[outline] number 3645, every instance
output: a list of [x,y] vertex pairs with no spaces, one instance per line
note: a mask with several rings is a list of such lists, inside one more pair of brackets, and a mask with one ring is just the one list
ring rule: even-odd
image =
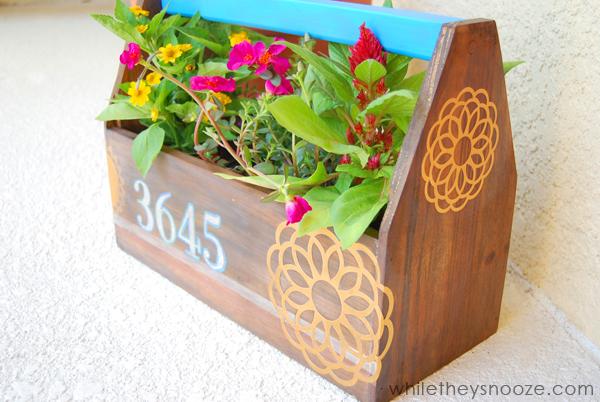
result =
[[[192,203],[188,203],[179,226],[177,226],[176,221],[166,204],[173,195],[168,192],[160,194],[153,205],[150,191],[147,184],[141,180],[136,180],[133,189],[142,196],[137,201],[141,206],[144,213],[136,215],[136,220],[139,226],[146,231],[151,232],[156,228],[162,240],[168,244],[174,244],[178,239],[186,245],[185,253],[197,262],[202,258],[211,269],[222,272],[226,269],[227,261],[221,242],[211,230],[221,228],[221,216],[206,210],[203,215],[203,242],[196,233],[195,208]],[[205,242],[213,245],[209,248],[203,246]],[[213,256],[210,249],[214,249],[217,254]]]

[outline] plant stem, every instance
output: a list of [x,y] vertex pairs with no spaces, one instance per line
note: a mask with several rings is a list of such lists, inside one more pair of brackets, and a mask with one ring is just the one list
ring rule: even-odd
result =
[[202,160],[209,161],[209,159],[204,155],[204,151],[200,151],[196,150],[196,148],[199,144],[198,137],[199,131],[199,127],[201,123],[204,114],[200,114],[197,119],[194,131],[194,139],[193,137],[195,150],[197,154]]
[[[194,92],[189,89],[181,82],[172,76],[159,70],[144,62],[144,66],[150,70],[158,73],[185,91],[199,106],[202,112],[201,117],[203,113],[208,119],[211,125],[214,127],[222,142],[221,146],[227,150],[228,152],[245,171],[250,175],[263,175],[262,173],[248,166],[236,153],[226,139],[221,129],[207,110],[203,103]],[[194,135],[194,145],[197,146],[199,124],[196,124]]]

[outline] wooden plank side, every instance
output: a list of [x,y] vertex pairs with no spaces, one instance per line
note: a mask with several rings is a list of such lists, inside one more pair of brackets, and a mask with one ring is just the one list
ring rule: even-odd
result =
[[[494,333],[497,328],[507,262],[516,190],[516,172],[508,106],[497,31],[494,21],[479,20],[448,25],[444,28],[421,95],[396,171],[390,203],[380,231],[381,264],[386,267],[385,280],[397,295],[397,305],[392,319],[397,333],[390,353],[386,358],[378,386],[377,400],[388,400],[393,397],[389,387],[412,385],[467,351]],[[461,141],[464,136],[470,137],[470,141]]]
[[[283,205],[260,202],[265,193],[253,187],[237,182],[224,180],[213,173],[227,171],[177,151],[165,151],[159,155],[148,175],[142,179],[134,166],[131,156],[131,145],[134,134],[121,129],[107,129],[107,144],[109,171],[118,243],[124,250],[159,272],[197,297],[252,331],[292,357],[363,400],[368,400],[372,393],[372,383],[347,381],[349,377],[337,377],[331,374],[328,368],[323,372],[309,362],[298,346],[298,339],[291,340],[280,319],[284,315],[295,312],[285,310],[286,304],[275,304],[278,300],[270,292],[274,283],[272,267],[268,263],[269,250],[276,244],[276,233],[296,230],[282,225]],[[308,260],[301,261],[306,272],[315,266],[321,272],[313,274],[311,285],[300,290],[305,293],[289,300],[308,298],[315,313],[334,321],[340,314],[341,301],[331,288],[323,285],[324,273],[335,273],[342,269],[341,261],[335,258],[337,252],[327,254],[327,250],[337,250],[333,235],[319,237],[315,236],[295,239],[283,238],[274,255],[281,251],[283,263],[293,265],[289,244],[294,243],[295,251]],[[216,262],[217,246],[211,235],[218,239],[226,256],[227,265],[223,271],[212,269],[206,262],[202,251],[197,252],[198,259],[192,258],[187,240],[190,224],[194,225],[202,246],[210,251],[209,261]],[[379,270],[370,264],[376,262],[376,239],[364,235],[357,247],[373,257],[362,259],[362,265],[346,260],[346,264],[352,269],[371,271]],[[313,338],[302,332],[300,345],[310,345],[316,342],[329,342],[332,351],[346,350],[343,342],[337,334],[324,335],[324,326],[315,327]],[[339,288],[350,289],[357,280],[348,275],[339,279]],[[351,373],[370,378],[373,368],[367,365]],[[221,225],[205,224],[204,211],[214,217],[219,216]],[[347,352],[343,362],[349,367],[357,366],[351,352]],[[351,308],[361,308],[362,299],[346,301]],[[376,354],[377,343],[373,343],[373,349],[363,352],[370,355]],[[278,278],[294,278],[288,273],[280,273]],[[182,226],[184,240],[177,238]],[[368,288],[368,284],[362,284],[356,289]],[[172,232],[171,221],[176,229]],[[186,215],[188,227],[184,225]],[[206,226],[208,234],[203,231]]]

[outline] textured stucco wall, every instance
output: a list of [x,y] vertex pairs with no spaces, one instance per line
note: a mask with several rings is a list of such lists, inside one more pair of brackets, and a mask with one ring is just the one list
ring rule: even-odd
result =
[[527,64],[512,72],[507,80],[519,175],[518,194],[510,257],[539,288],[596,344],[600,345],[600,193],[600,25],[600,10],[598,0],[532,0],[493,0],[489,1],[463,0],[446,1],[434,0],[397,0],[395,6],[467,18],[487,17],[497,20],[505,60],[526,60]]

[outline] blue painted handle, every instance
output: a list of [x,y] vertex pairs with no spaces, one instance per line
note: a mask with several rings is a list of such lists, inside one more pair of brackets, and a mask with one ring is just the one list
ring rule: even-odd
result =
[[442,25],[449,22],[458,21],[457,18],[358,4],[346,3],[329,0],[162,0],[163,7],[168,6],[168,13],[191,16],[198,12],[207,20],[234,24],[297,35],[309,34],[313,38],[353,45],[358,38],[360,25],[364,22],[373,30],[387,51],[427,60],[431,59]]

